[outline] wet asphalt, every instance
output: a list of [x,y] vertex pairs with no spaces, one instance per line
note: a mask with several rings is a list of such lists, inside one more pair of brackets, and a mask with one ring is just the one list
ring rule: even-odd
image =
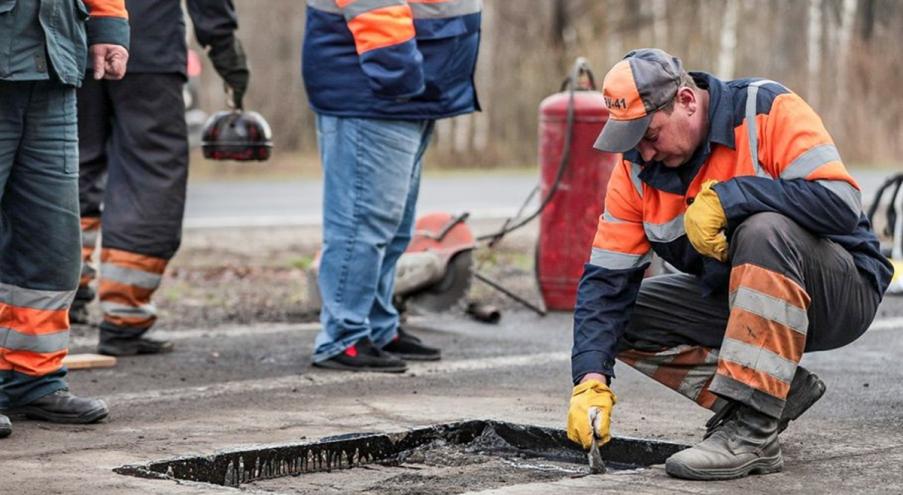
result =
[[[229,449],[307,441],[348,433],[400,431],[414,427],[471,419],[491,419],[563,429],[570,387],[571,314],[557,312],[542,318],[526,311],[508,310],[498,325],[481,324],[460,313],[417,318],[418,335],[444,351],[441,362],[413,364],[407,374],[356,374],[312,369],[309,360],[317,325],[305,322],[172,330],[159,335],[176,341],[176,352],[162,356],[122,358],[115,368],[72,371],[69,378],[74,393],[102,397],[111,405],[111,417],[101,424],[84,426],[53,425],[13,417],[13,435],[0,441],[0,494],[108,493],[123,494],[284,493],[251,487],[238,490],[198,483],[142,479],[115,474],[113,468],[188,455],[208,455]],[[602,493],[731,493],[903,493],[903,322],[903,298],[887,297],[870,332],[844,349],[807,355],[802,363],[822,377],[828,387],[825,397],[781,436],[786,465],[782,473],[714,483],[687,482],[668,478],[660,465],[638,471],[506,485],[489,489],[478,481],[464,487],[472,493]],[[619,364],[613,387],[619,398],[613,421],[614,435],[692,443],[701,439],[709,413],[634,371]],[[92,327],[73,329],[72,353],[92,352],[97,333]],[[220,221],[197,214],[190,218],[215,225]]]
[[[53,425],[14,418],[14,435],[0,442],[0,493],[226,493],[233,490],[194,483],[141,479],[114,474],[114,467],[188,455],[202,455],[254,445],[311,441],[328,436],[360,432],[383,432],[469,419],[490,419],[563,428],[569,392],[570,314],[556,312],[545,317],[509,310],[498,325],[481,324],[456,313],[415,319],[420,337],[444,349],[442,362],[414,364],[405,375],[355,374],[312,369],[308,363],[317,324],[292,323],[163,332],[161,336],[176,340],[176,352],[164,356],[123,358],[115,368],[71,372],[70,383],[76,393],[103,397],[112,405],[110,420],[90,427]],[[898,364],[903,348],[903,299],[887,299],[872,330],[847,348],[805,356],[804,363],[828,384],[827,394],[800,420],[794,422],[782,437],[786,462],[783,473],[718,483],[695,483],[669,479],[659,466],[640,471],[505,486],[486,493],[740,493],[900,493],[903,489],[903,368]],[[701,438],[708,413],[624,366],[613,386],[618,396],[613,429],[615,435],[693,443]],[[75,329],[72,352],[89,352],[93,346],[93,329]],[[477,479],[469,491],[482,492]]]

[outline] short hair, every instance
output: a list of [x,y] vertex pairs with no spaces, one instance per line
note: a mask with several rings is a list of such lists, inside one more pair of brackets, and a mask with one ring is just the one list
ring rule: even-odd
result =
[[[681,70],[679,77],[679,84],[678,93],[680,88],[686,87],[697,91],[699,88],[692,76],[684,70]],[[658,110],[670,115],[673,111],[677,97],[677,92],[673,99]]]

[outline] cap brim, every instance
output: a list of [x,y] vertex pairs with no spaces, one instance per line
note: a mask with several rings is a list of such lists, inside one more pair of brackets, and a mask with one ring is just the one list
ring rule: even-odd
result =
[[602,131],[594,144],[594,148],[601,151],[613,153],[622,153],[631,150],[638,144],[645,134],[652,119],[652,113],[638,119],[623,121],[609,119],[604,126]]

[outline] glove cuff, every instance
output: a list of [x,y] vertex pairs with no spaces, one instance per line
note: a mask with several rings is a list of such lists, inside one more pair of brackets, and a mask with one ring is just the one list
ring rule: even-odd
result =
[[614,394],[606,384],[598,380],[592,379],[594,380],[588,380],[577,385],[573,388],[572,396],[577,396],[589,390],[591,390],[597,393],[605,393],[610,394],[614,403],[616,399]]

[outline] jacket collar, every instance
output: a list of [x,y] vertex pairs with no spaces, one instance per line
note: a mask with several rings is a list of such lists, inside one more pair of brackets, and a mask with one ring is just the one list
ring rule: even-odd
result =
[[734,149],[734,103],[731,88],[724,82],[709,74],[701,72],[692,72],[692,76],[701,89],[707,89],[709,93],[709,132],[687,163],[677,168],[669,168],[658,162],[644,162],[636,149],[624,153],[624,158],[643,167],[639,175],[641,180],[656,189],[675,194],[685,195],[688,187],[699,170],[709,157],[714,144],[719,144]]

